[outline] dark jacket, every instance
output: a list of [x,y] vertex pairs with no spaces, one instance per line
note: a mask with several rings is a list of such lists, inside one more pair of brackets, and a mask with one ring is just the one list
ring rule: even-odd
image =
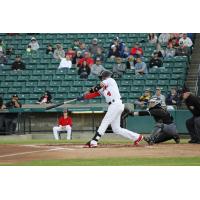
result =
[[139,113],[139,116],[153,116],[155,121],[158,123],[170,124],[173,123],[173,118],[168,111],[165,110],[159,106],[155,106],[155,107],[149,109],[149,111],[141,111],[137,112]]
[[21,70],[25,69],[25,64],[21,61],[14,61],[12,64],[12,70],[16,70],[20,69]]
[[[50,93],[48,91],[47,96],[47,102],[45,103],[51,103],[52,97]],[[41,98],[39,100],[40,103],[45,97],[45,95],[41,96]]]
[[196,117],[200,116],[200,98],[191,94],[190,95],[185,101],[185,103],[187,107],[192,113],[195,117]]
[[[172,96],[171,93],[167,95],[169,96],[166,97],[166,104],[169,105],[177,105],[177,106],[181,104],[181,102],[179,96],[177,95]],[[172,100],[176,101],[176,103],[173,103]]]
[[149,63],[149,67],[151,68],[155,66],[160,67],[162,67],[162,63],[163,64],[161,60],[162,59],[156,58],[158,59],[152,58]]
[[[12,101],[10,101],[5,104],[5,105],[7,109],[11,109],[16,108],[15,103]],[[6,118],[13,119],[17,118],[18,114],[19,113],[6,113],[6,116],[5,114]],[[19,103],[21,109],[22,105],[18,100],[18,105]]]

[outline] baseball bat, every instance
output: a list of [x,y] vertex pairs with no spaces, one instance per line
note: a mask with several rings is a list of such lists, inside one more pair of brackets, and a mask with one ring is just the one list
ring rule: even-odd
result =
[[46,107],[45,111],[46,110],[49,110],[53,108],[55,108],[68,103],[78,100],[76,99],[73,99],[59,103]]

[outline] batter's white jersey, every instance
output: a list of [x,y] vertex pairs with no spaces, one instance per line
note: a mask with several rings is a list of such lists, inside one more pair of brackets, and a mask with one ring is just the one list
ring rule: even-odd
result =
[[99,91],[102,96],[104,96],[107,103],[113,102],[113,100],[115,101],[119,101],[121,99],[121,95],[120,95],[118,86],[116,82],[113,78],[108,78],[104,80],[99,84],[102,86],[104,86]]

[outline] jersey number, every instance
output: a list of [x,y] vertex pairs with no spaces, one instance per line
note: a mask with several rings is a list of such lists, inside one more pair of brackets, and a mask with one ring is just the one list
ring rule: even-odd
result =
[[107,93],[108,96],[111,96],[111,94],[109,90]]

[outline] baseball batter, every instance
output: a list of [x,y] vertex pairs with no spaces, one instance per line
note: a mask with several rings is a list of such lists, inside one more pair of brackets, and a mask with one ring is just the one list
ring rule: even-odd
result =
[[94,148],[92,147],[97,147],[99,139],[100,139],[107,129],[109,125],[111,125],[113,132],[122,136],[128,138],[133,141],[135,145],[138,145],[139,143],[143,138],[143,136],[139,134],[120,127],[120,121],[121,115],[124,110],[124,104],[122,103],[121,96],[119,92],[119,89],[116,82],[113,78],[111,78],[112,73],[106,70],[101,72],[100,76],[102,80],[102,82],[98,85],[93,88],[87,93],[81,97],[78,97],[77,100],[81,100],[94,98],[101,95],[105,97],[106,103],[108,103],[108,109],[106,114],[103,119],[99,128],[94,137],[88,143],[87,142],[85,147]]

